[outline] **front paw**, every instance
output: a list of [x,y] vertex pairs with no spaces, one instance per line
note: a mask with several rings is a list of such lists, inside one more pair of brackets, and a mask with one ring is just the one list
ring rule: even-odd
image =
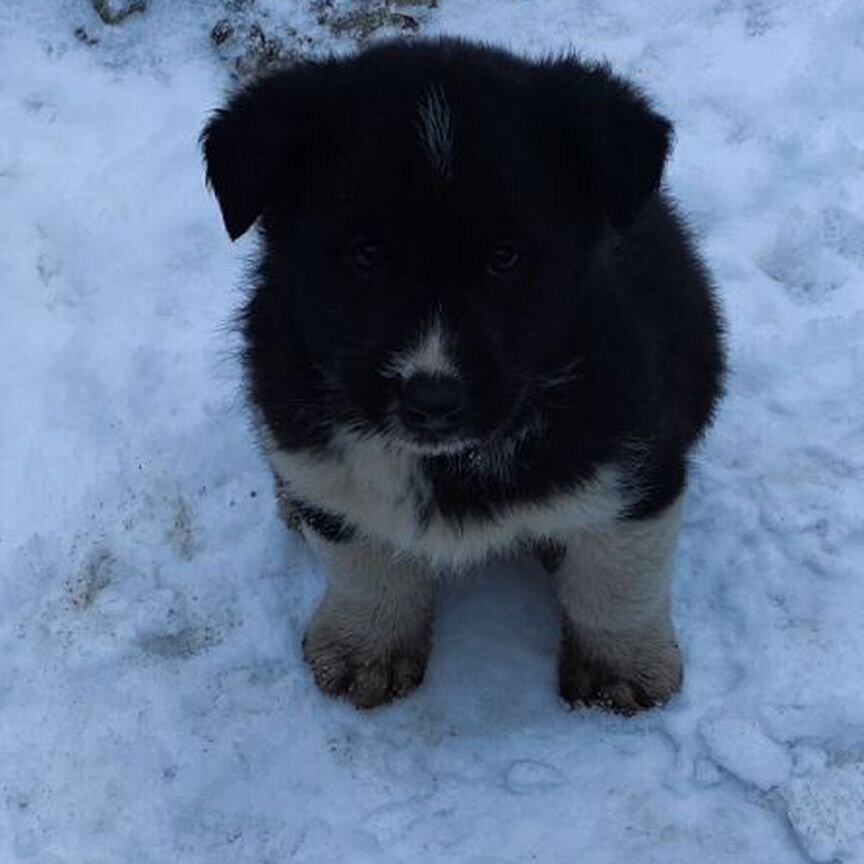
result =
[[629,716],[641,711],[664,705],[681,687],[683,676],[680,650],[673,640],[665,636],[656,637],[652,635],[637,641],[625,652],[620,651],[620,646],[610,646],[609,651],[588,650],[583,642],[576,637],[568,624],[564,626],[559,657],[559,695],[570,707],[582,706],[595,707]]
[[312,669],[315,681],[320,690],[327,695],[344,698],[358,708],[369,709],[402,698],[419,686],[423,679],[429,654],[430,642],[428,636],[409,645],[372,647],[363,640],[352,639],[350,635],[338,634],[312,626],[303,642],[304,658]]

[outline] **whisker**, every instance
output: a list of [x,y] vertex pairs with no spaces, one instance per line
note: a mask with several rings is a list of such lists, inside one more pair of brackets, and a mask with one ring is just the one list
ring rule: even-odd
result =
[[577,358],[554,372],[542,375],[537,379],[536,386],[540,389],[546,391],[553,390],[565,387],[579,380],[582,376],[581,368],[582,364],[582,358]]

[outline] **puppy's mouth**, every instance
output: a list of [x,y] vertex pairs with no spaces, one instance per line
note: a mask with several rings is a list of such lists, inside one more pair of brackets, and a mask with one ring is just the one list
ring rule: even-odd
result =
[[391,430],[385,437],[387,445],[418,457],[446,465],[449,470],[464,471],[476,476],[506,478],[510,470],[517,453],[526,441],[542,433],[543,424],[537,419],[508,432],[505,436],[500,432],[489,436],[457,438],[436,442],[420,441],[403,433],[399,434]]
[[473,438],[461,438],[455,437],[437,440],[424,439],[411,434],[407,430],[391,427],[385,437],[388,442],[395,447],[420,456],[468,455],[482,446],[482,442]]

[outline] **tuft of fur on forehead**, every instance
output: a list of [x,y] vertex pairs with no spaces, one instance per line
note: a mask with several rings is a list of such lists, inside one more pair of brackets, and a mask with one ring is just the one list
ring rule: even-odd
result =
[[452,113],[443,89],[437,86],[429,89],[419,105],[420,122],[419,127],[420,138],[430,162],[437,173],[444,179],[452,178],[453,162],[453,128]]

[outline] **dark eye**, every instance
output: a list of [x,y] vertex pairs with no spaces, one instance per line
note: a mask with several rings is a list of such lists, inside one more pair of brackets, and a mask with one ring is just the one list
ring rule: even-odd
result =
[[492,252],[487,262],[487,268],[490,273],[497,276],[508,274],[515,270],[520,264],[522,260],[522,256],[519,250],[510,245],[503,244],[496,247]]
[[369,272],[378,266],[383,261],[383,251],[380,245],[370,240],[365,239],[355,242],[352,246],[350,252],[351,261],[357,269],[363,272]]

